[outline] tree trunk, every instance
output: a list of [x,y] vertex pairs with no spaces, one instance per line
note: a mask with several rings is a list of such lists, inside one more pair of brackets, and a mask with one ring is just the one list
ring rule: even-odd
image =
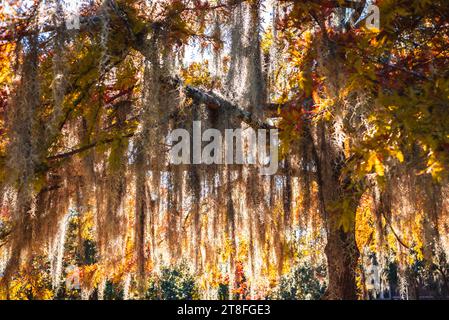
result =
[[356,285],[356,267],[358,262],[359,254],[355,238],[355,224],[356,212],[361,195],[348,179],[345,179],[342,173],[346,161],[344,153],[340,147],[333,142],[330,126],[324,122],[318,126],[315,138],[318,140],[314,143],[313,157],[317,168],[317,182],[319,187],[320,209],[322,217],[326,224],[327,234],[327,244],[325,250],[328,267],[328,287],[324,299],[341,300],[353,300],[357,298]]
[[354,229],[346,232],[341,228],[331,230],[328,234],[327,244],[325,249],[325,253],[327,258],[328,270],[328,275],[329,281],[327,291],[325,295],[325,299],[340,300],[354,300],[357,298],[356,281],[356,268],[359,255],[355,240],[355,234]]
[[145,289],[146,285],[145,280],[145,229],[146,212],[145,211],[147,204],[145,185],[146,174],[143,157],[143,149],[140,144],[140,152],[137,156],[136,165],[135,192],[136,197],[135,204],[135,213],[134,232],[135,250],[137,269],[137,283],[139,298],[143,298],[145,294]]

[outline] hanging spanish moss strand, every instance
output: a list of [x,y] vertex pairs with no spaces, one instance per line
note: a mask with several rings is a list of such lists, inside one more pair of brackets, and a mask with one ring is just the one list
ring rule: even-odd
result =
[[[125,254],[124,250],[117,250],[117,248],[124,248],[126,236],[126,219],[124,211],[125,202],[125,196],[128,186],[127,176],[128,168],[127,162],[128,152],[128,141],[125,139],[118,139],[111,147],[108,161],[108,165],[105,175],[105,187],[107,190],[105,198],[106,204],[105,225],[109,227],[105,228],[106,232],[106,240],[108,244],[106,255],[111,262],[111,266],[114,266],[116,260],[121,259]],[[115,105],[112,113],[111,122],[115,123],[117,129],[123,129],[126,124],[126,116],[130,111],[131,105],[127,100],[123,100]]]
[[[191,228],[192,241],[191,246],[191,253],[195,261],[195,267],[199,273],[202,269],[201,244],[201,198],[202,176],[201,170],[198,165],[194,164],[194,154],[192,149],[191,156],[191,162],[193,164],[189,166],[188,171],[187,181],[190,199],[189,217]],[[193,121],[201,121],[202,106],[194,103],[191,114],[191,122],[193,125]],[[193,135],[193,127],[189,130],[192,137]]]
[[52,286],[57,293],[60,286],[63,265],[63,261],[65,245],[66,236],[69,220],[69,215],[67,214],[62,220],[60,224],[59,230],[56,237],[54,241],[55,242],[53,246],[54,250],[54,255],[53,253],[54,259],[49,260],[52,262]]
[[14,108],[10,108],[14,113],[10,115],[11,123],[11,131],[14,135],[10,144],[8,168],[12,168],[9,179],[12,184],[16,184],[16,197],[13,209],[14,238],[10,241],[10,248],[11,256],[6,266],[3,279],[8,281],[12,274],[19,269],[27,251],[31,247],[33,236],[33,213],[35,196],[33,180],[36,174],[36,166],[41,156],[36,139],[40,137],[34,115],[40,104],[39,98],[38,53],[38,41],[37,36],[30,36],[26,41],[23,57],[23,63],[18,69],[17,90],[13,97]]
[[214,75],[220,79],[223,77],[223,60],[222,62],[223,55],[221,50],[223,38],[221,26],[222,22],[218,14],[214,14],[214,22],[211,36],[215,39],[216,43],[213,48],[212,63]]
[[237,102],[242,98],[242,89],[245,87],[240,85],[243,81],[243,77],[246,70],[244,67],[245,51],[243,40],[244,36],[243,30],[245,21],[244,10],[245,4],[239,4],[231,15],[231,23],[230,36],[231,44],[230,55],[231,59],[229,69],[227,76],[226,91],[227,95],[233,100]]
[[[146,146],[149,133],[149,126],[151,122],[150,115],[150,108],[154,108],[149,98],[150,90],[156,90],[151,85],[151,68],[157,68],[151,64],[155,61],[145,61],[144,82],[144,88],[142,100],[143,108],[141,116],[143,123],[135,142],[134,152],[135,188],[135,211],[134,222],[135,250],[137,266],[137,278],[139,295],[143,295],[145,288],[145,215],[147,206],[146,191],[146,178],[148,166],[146,162]],[[157,39],[152,42],[156,43]]]
[[[147,190],[147,173],[151,167],[154,177],[153,181],[157,183],[153,187],[159,187],[161,166],[166,163],[161,159],[155,159],[154,155],[166,154],[162,148],[164,141],[164,126],[160,126],[160,121],[167,110],[163,110],[164,106],[162,102],[161,94],[163,89],[160,84],[166,64],[161,59],[160,38],[161,36],[157,30],[152,34],[151,45],[145,59],[145,67],[143,85],[143,95],[142,99],[143,109],[141,115],[142,122],[135,140],[135,145],[134,156],[136,209],[135,222],[135,239],[136,251],[139,294],[142,295],[144,290],[145,276],[145,238],[146,210],[148,207],[148,201],[147,197],[153,190]],[[151,164],[147,163],[149,157]]]
[[54,52],[53,61],[53,78],[52,87],[54,104],[51,118],[48,129],[49,133],[50,141],[59,133],[59,124],[63,115],[63,105],[67,84],[66,79],[67,75],[67,71],[66,67],[67,63],[64,53],[66,38],[67,37],[65,28],[63,27],[64,21],[64,11],[60,0],[55,0],[55,6],[56,6],[52,21],[55,26],[57,26],[56,33],[53,39]]

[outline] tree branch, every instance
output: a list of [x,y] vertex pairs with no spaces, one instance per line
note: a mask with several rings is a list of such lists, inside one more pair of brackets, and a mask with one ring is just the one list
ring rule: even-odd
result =
[[268,123],[264,122],[256,117],[254,114],[236,105],[222,97],[216,93],[212,92],[206,92],[194,87],[190,86],[183,86],[181,80],[177,79],[173,79],[169,81],[171,81],[175,86],[180,87],[184,87],[183,90],[187,96],[198,102],[203,103],[209,108],[215,110],[226,110],[230,116],[240,120],[244,122],[250,126],[256,129],[275,129],[275,127]]

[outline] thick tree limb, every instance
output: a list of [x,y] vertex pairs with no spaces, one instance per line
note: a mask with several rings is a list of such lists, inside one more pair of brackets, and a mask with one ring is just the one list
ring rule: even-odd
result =
[[188,85],[184,86],[180,79],[172,79],[168,81],[177,87],[181,87],[187,96],[200,103],[204,103],[208,108],[215,110],[221,110],[225,111],[233,118],[238,119],[244,122],[250,126],[256,129],[275,129],[275,127],[270,124],[259,119],[252,113],[236,105],[217,94],[213,92],[206,92],[202,90]]

